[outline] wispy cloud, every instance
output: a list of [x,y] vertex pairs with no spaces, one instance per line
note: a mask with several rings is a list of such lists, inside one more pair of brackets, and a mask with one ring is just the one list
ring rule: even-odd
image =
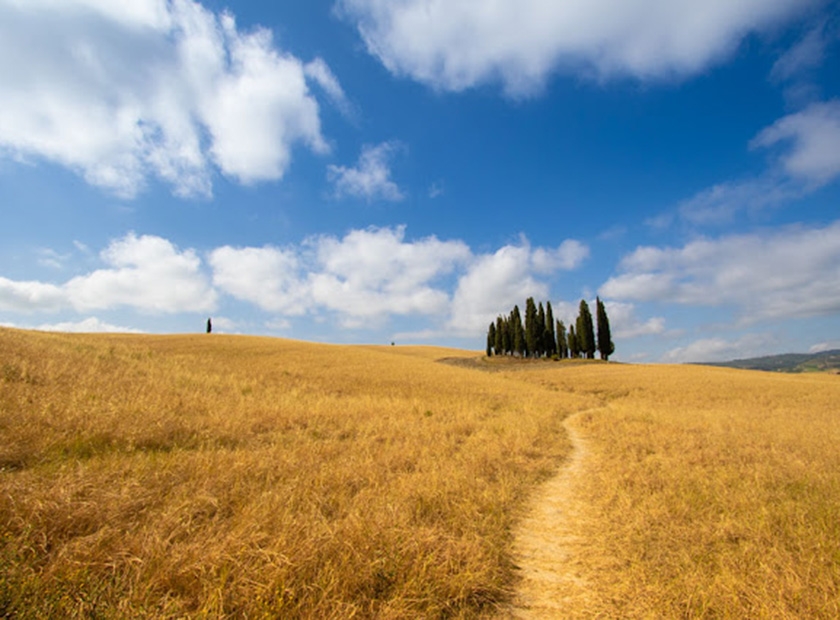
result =
[[351,167],[328,165],[328,180],[333,184],[335,195],[339,198],[349,196],[364,199],[370,201],[376,200],[397,201],[403,200],[405,196],[395,182],[391,180],[390,161],[394,154],[402,148],[400,144],[392,141],[382,143],[376,146],[370,145],[363,146],[356,167]]
[[730,223],[737,215],[745,213],[753,215],[768,208],[779,207],[799,199],[832,182],[840,176],[840,149],[835,145],[840,144],[840,100],[812,103],[803,110],[783,117],[757,134],[749,143],[750,150],[770,150],[770,162],[766,171],[759,176],[723,182],[703,190],[678,204],[675,213],[664,213],[647,221],[653,228],[664,228],[673,224],[677,219],[694,225],[703,226]]

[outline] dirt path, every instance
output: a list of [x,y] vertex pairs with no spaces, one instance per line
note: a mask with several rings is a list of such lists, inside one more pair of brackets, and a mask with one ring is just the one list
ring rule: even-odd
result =
[[516,539],[514,550],[522,581],[508,617],[520,619],[547,619],[585,616],[587,584],[580,575],[579,562],[585,552],[584,541],[576,533],[576,526],[583,517],[582,504],[575,490],[582,479],[588,463],[589,450],[574,423],[583,413],[572,415],[564,423],[572,445],[572,452],[569,460],[553,479],[549,480],[535,497],[528,515],[515,533]]

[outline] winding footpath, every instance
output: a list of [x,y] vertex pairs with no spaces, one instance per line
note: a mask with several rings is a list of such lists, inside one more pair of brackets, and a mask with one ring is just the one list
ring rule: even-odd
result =
[[548,481],[534,498],[532,508],[515,533],[514,549],[521,581],[515,602],[510,611],[510,617],[518,619],[549,619],[575,617],[585,613],[587,584],[580,574],[579,560],[585,555],[585,543],[576,532],[581,519],[585,518],[583,512],[583,503],[577,491],[589,462],[589,449],[576,428],[575,421],[588,411],[578,413],[566,419],[564,425],[572,445],[571,456],[555,477]]

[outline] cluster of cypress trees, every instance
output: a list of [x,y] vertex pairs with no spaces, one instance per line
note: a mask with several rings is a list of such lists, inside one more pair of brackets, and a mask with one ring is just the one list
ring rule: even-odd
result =
[[546,357],[594,359],[596,349],[602,360],[607,360],[614,352],[615,348],[612,342],[608,317],[603,303],[597,297],[597,337],[593,324],[592,316],[586,301],[580,300],[579,313],[574,325],[570,325],[567,331],[563,321],[555,320],[550,302],[536,304],[532,296],[526,300],[524,324],[518,305],[506,316],[501,315],[488,327],[486,355],[507,355],[536,358]]

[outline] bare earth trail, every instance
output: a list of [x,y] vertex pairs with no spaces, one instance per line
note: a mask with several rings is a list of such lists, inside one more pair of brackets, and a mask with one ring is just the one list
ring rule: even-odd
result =
[[575,420],[595,410],[589,410],[571,415],[564,422],[572,447],[571,456],[554,478],[548,481],[534,498],[527,517],[521,522],[515,534],[514,551],[521,579],[515,601],[507,617],[521,619],[553,619],[585,616],[588,585],[580,575],[580,563],[586,552],[586,543],[578,533],[581,520],[585,518],[585,505],[577,491],[591,463],[590,450],[576,427]]

